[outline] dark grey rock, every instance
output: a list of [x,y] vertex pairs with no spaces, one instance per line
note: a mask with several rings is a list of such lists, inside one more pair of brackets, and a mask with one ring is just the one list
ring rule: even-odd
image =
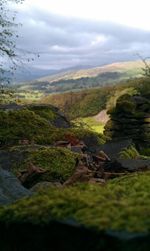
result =
[[54,126],[56,126],[58,128],[69,128],[70,127],[70,123],[69,122],[66,118],[65,116],[60,115],[60,113],[56,114],[58,115],[54,120]]
[[47,190],[45,189],[55,188],[53,187],[61,188],[62,186],[62,184],[58,182],[52,182],[42,181],[44,182],[40,182],[34,185],[30,190],[30,191],[34,192],[38,192],[40,190],[44,189]]
[[83,153],[82,150],[83,147],[77,146],[71,146],[71,151],[81,154]]
[[[128,232],[120,231],[119,232],[107,230],[108,231],[99,231],[88,227],[88,228],[80,224],[73,219],[69,218],[64,221],[57,221],[52,219],[48,223],[44,225],[40,225],[23,222],[7,223],[0,224],[0,251],[10,251],[14,250],[19,251],[30,251],[28,250],[37,251],[100,251],[104,250],[107,251],[145,251],[149,251],[150,243],[150,236],[149,232],[137,233]],[[14,249],[11,248],[14,247]]]
[[131,159],[118,159],[118,161],[122,166],[125,169],[131,171],[138,171],[140,169],[150,169],[150,159],[146,160],[136,159],[137,160]]
[[11,170],[12,166],[13,168],[14,163],[22,163],[24,160],[26,156],[26,152],[24,151],[18,151],[12,150],[12,151],[8,149],[9,150],[0,150],[0,167],[6,170]]
[[31,195],[31,192],[22,186],[19,181],[14,175],[7,171],[0,168],[0,205],[2,205],[11,203],[16,200],[22,198],[22,197]]
[[127,139],[127,140],[116,141],[112,141],[98,147],[96,151],[97,151],[97,154],[99,151],[103,151],[111,158],[115,158],[119,157],[119,153],[125,148],[127,148],[133,144],[131,143],[133,143],[131,139]]

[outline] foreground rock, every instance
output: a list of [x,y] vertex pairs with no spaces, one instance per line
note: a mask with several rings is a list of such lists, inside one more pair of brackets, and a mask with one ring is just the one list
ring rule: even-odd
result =
[[64,222],[60,221],[52,221],[46,226],[37,226],[37,225],[22,223],[24,224],[16,223],[11,224],[6,228],[5,224],[0,224],[0,247],[1,251],[12,251],[12,249],[18,251],[30,251],[28,250],[37,251],[94,251],[103,251],[101,250],[110,251],[125,251],[129,250],[134,251],[149,251],[150,241],[150,233],[145,233],[135,234],[124,232],[119,232],[105,231],[97,232],[91,229],[86,228],[79,224],[73,221],[69,221]]
[[150,185],[150,172],[129,175],[123,178],[111,181],[106,185],[102,186],[90,184],[82,184],[70,187],[63,187],[63,189],[55,188],[46,189],[38,194],[34,195],[29,198],[21,200],[14,204],[0,209],[0,251],[30,251],[61,251],[110,251],[149,251],[150,243],[150,223],[149,219],[150,205],[149,195]]
[[17,178],[12,174],[7,171],[0,168],[0,205],[8,204],[13,202],[14,201],[23,197],[31,195],[31,192],[26,189],[22,186]]

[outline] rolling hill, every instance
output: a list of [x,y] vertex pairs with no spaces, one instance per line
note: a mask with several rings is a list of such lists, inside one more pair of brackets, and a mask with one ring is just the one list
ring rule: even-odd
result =
[[38,81],[45,81],[52,82],[62,80],[69,80],[71,79],[76,80],[82,78],[86,78],[95,77],[102,74],[107,73],[115,73],[113,72],[122,73],[127,73],[127,75],[135,76],[135,74],[137,74],[141,75],[142,72],[141,69],[143,67],[143,63],[140,61],[130,61],[128,62],[119,62],[102,66],[92,68],[88,69],[74,70],[65,72],[61,72],[61,73],[44,77],[38,79]]
[[142,76],[142,71],[143,63],[140,61],[131,61],[129,62],[120,62],[102,66],[88,69],[74,70],[65,71],[58,74],[51,75],[40,78],[33,81],[28,82],[18,86],[18,90],[22,91],[25,90],[36,91],[40,91],[46,93],[59,93],[73,90],[77,90],[96,87],[108,85],[132,78],[137,78]]

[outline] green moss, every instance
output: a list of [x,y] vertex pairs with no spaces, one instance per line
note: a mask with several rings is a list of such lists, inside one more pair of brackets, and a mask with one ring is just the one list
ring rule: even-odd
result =
[[[86,139],[90,138],[94,140],[96,145],[100,145],[105,143],[105,136],[99,133],[94,132],[89,129],[84,128],[80,127],[74,127],[66,129],[64,128],[59,128],[58,130],[56,127],[51,136],[53,142],[61,140],[65,140],[68,139],[68,136],[74,137],[80,140],[86,141]],[[43,142],[43,139],[42,140]]]
[[27,109],[20,109],[22,110],[4,112],[6,111],[0,111],[0,141],[2,145],[8,145],[19,144],[19,141],[22,140],[26,139],[35,143],[40,144],[51,144],[58,138],[60,134],[58,129],[51,125],[50,124],[47,120],[34,113],[34,112]]
[[[90,131],[90,130],[82,128],[71,128],[69,129],[57,128],[53,125],[45,118],[43,117],[50,116],[51,111],[49,111],[45,114],[46,111],[37,110],[39,114],[30,110],[26,109],[20,109],[22,110],[11,111],[5,112],[7,111],[0,111],[0,139],[1,145],[14,145],[20,144],[19,141],[25,139],[29,141],[29,143],[33,142],[37,144],[43,145],[52,144],[56,141],[59,140],[65,140],[66,138],[66,134],[71,134],[80,139],[82,139],[86,136],[98,137],[97,138],[97,140],[101,142],[102,136]],[[52,114],[51,119],[54,119],[55,115],[56,114]],[[44,115],[40,115],[41,111],[42,113],[44,112]]]
[[150,172],[145,172],[124,177],[112,181],[106,186],[102,187],[98,185],[93,185],[85,184],[63,189],[53,188],[48,191],[42,192],[30,198],[19,201],[17,203],[0,209],[0,222],[4,222],[7,224],[14,222],[31,222],[37,224],[48,224],[51,219],[58,219],[63,220],[70,219],[74,219],[86,226],[99,230],[116,230],[134,232],[150,232],[150,202],[149,198],[150,182]]
[[75,136],[81,140],[83,140],[87,146],[90,146],[93,141],[95,146],[96,146],[104,144],[106,140],[106,138],[103,134],[95,132],[89,129],[82,128],[78,127],[80,128],[74,128],[70,129],[70,132],[75,135]]
[[35,176],[33,175],[26,184],[27,187],[31,187],[35,184],[41,181],[56,181],[63,182],[67,180],[73,173],[75,169],[76,161],[77,158],[79,158],[79,155],[70,151],[70,150],[65,148],[47,147],[39,147],[35,148],[33,147],[23,148],[18,147],[11,149],[11,152],[19,153],[21,155],[23,153],[24,157],[19,163],[17,160],[13,163],[12,170],[15,174],[22,170],[23,170],[27,169],[30,163],[34,164],[36,166],[41,168],[46,171],[45,173],[38,175]]
[[42,118],[38,115],[37,115],[33,112],[26,109],[22,109],[22,110],[3,112],[5,111],[0,111],[0,139],[1,143],[5,144],[16,143],[20,140],[24,139],[33,140],[37,143],[40,138],[44,138],[48,140],[51,136],[51,130],[53,129],[44,118]]
[[56,113],[54,112],[50,106],[42,105],[36,105],[32,106],[28,106],[28,109],[32,111],[36,114],[45,119],[49,121],[52,121],[53,122],[56,117]]

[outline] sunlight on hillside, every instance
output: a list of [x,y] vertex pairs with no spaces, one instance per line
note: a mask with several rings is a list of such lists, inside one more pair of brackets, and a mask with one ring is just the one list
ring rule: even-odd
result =
[[73,123],[74,123],[78,126],[79,126],[90,129],[91,131],[99,133],[103,133],[104,129],[104,124],[97,121],[96,120],[94,117],[88,117],[84,118],[79,118],[73,121]]

